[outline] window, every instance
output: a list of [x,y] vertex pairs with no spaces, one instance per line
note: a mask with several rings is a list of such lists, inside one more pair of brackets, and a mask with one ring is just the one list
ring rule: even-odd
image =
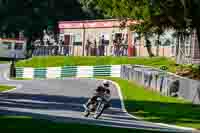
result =
[[186,56],[190,56],[191,52],[191,36],[189,36],[185,38],[185,54]]
[[109,45],[109,39],[110,41],[109,37],[109,33],[104,32],[102,33],[101,34],[100,38],[105,40],[103,41],[105,42],[101,42],[104,43],[104,45]]
[[139,33],[135,32],[132,34],[133,41],[133,45],[138,46],[140,45],[140,38],[141,40]]
[[122,44],[128,46],[128,34],[124,34],[122,40]]
[[74,39],[73,44],[76,45],[82,45],[82,42],[81,33],[78,33],[74,34]]
[[171,45],[171,41],[168,39],[164,40],[164,41],[162,45],[163,46],[170,46]]
[[177,38],[173,38],[172,44],[171,47],[171,56],[174,56],[172,57],[176,56],[176,48],[177,44],[176,41],[177,43]]
[[23,48],[23,44],[21,43],[15,43],[15,50],[22,50]]
[[10,42],[2,42],[4,48],[9,50],[12,49],[12,43]]
[[166,47],[171,47],[172,44],[173,46],[173,40],[174,36],[173,38],[173,32],[166,30],[162,35],[161,33],[160,40],[161,42],[161,46]]

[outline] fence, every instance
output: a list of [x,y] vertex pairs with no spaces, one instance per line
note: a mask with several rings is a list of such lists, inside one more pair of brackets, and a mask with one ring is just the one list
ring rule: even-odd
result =
[[[55,46],[34,46],[31,53],[32,53],[32,56],[50,56],[48,55],[55,56],[59,55],[70,56],[74,56],[76,46],[68,45],[57,45]],[[109,55],[118,56],[128,56],[128,46],[126,46],[122,45],[121,47],[117,48],[113,46],[109,46],[110,48],[110,50],[106,50],[108,49],[108,46],[105,46],[105,49],[103,55],[100,47],[93,48],[89,47],[87,50],[85,47],[85,54],[88,56],[105,56]],[[82,52],[82,47],[80,47],[80,51],[78,52]]]
[[35,56],[43,56],[52,55],[50,56],[63,55],[68,56],[73,54],[72,51],[72,47],[70,46],[36,46],[33,48],[32,55]]
[[40,68],[28,68],[16,67],[16,78],[32,78],[30,79],[37,78],[55,78],[74,77],[90,77],[101,76],[120,77],[120,72],[121,66],[119,65],[107,65],[103,66],[70,66],[58,67]]
[[150,68],[142,66],[132,65],[123,65],[121,68],[121,78],[135,81],[149,89],[153,91],[159,92],[161,95],[170,96],[180,97],[188,100],[191,101],[196,104],[200,104],[200,82],[198,81],[193,80],[185,78],[169,73],[162,71],[158,69]]

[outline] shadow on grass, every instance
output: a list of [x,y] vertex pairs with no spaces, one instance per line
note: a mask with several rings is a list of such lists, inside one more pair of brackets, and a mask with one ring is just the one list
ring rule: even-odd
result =
[[0,123],[1,127],[0,128],[1,132],[12,133],[25,133],[29,132],[30,133],[35,133],[37,130],[37,133],[59,133],[66,132],[77,133],[81,132],[94,133],[110,132],[121,133],[160,133],[162,132],[149,131],[139,130],[130,129],[116,128],[106,127],[91,125],[86,124],[70,123],[57,123],[51,122],[44,120],[38,120],[26,117],[8,117],[0,116]]
[[187,104],[175,103],[169,103],[149,101],[125,101],[125,104],[127,109],[130,113],[143,118],[146,120],[153,122],[159,122],[171,124],[185,125],[185,126],[189,125],[196,128],[200,129],[200,106],[198,105]]
[[0,63],[2,61],[3,62],[7,62],[12,61],[12,58],[8,58],[0,57]]

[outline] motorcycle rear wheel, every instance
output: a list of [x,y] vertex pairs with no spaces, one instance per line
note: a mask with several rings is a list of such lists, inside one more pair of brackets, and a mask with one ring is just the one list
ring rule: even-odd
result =
[[86,110],[84,113],[84,117],[89,117],[90,113],[91,112]]

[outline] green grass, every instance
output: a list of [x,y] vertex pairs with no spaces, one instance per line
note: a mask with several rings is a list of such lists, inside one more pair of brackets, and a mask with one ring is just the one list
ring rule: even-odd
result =
[[144,89],[144,87],[138,85],[132,81],[123,80],[119,78],[108,78],[118,83],[121,87],[126,108],[128,112],[143,119],[144,120],[154,122],[164,123],[182,126],[195,128],[200,129],[200,106],[196,105],[192,105],[190,102],[170,97],[162,96],[158,93],[157,93]]
[[16,87],[10,86],[0,85],[0,92],[6,91],[12,89]]
[[4,64],[9,63],[8,61],[0,61],[0,64]]
[[5,64],[10,62],[12,60],[9,58],[4,58],[0,57],[0,64]]
[[162,133],[160,132],[155,132],[140,130],[125,129],[119,128],[114,128],[97,126],[85,125],[77,124],[69,123],[71,124],[60,123],[56,123],[44,120],[36,120],[29,117],[4,116],[0,116],[0,131],[3,133],[36,133],[34,132],[41,133],[65,133],[63,132],[72,133],[106,133],[108,132],[113,133],[111,132],[118,133]]
[[169,67],[170,71],[174,72],[176,70],[175,61],[172,60],[167,58],[161,57],[150,58],[146,57],[143,58],[139,57],[136,58],[132,57],[131,58],[127,57],[74,57],[54,56],[51,56],[47,57],[34,57],[30,60],[26,60],[17,62],[16,66],[21,67],[53,67],[71,65],[105,65],[128,64],[132,64],[145,65],[159,68],[160,66],[164,65]]
[[13,80],[33,80],[30,78],[10,78]]

